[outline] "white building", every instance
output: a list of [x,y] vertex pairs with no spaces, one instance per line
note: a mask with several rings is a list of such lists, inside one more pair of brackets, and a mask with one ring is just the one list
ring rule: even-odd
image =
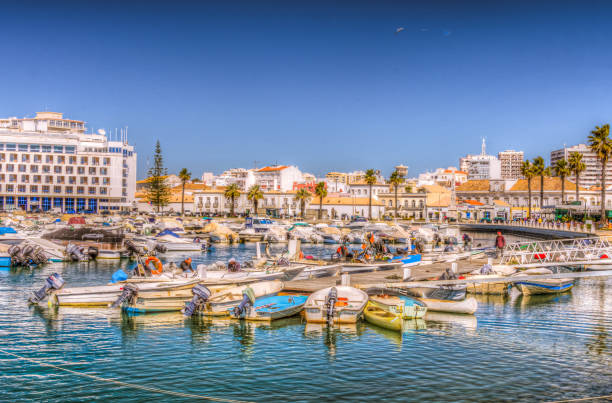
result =
[[241,168],[233,168],[224,172],[220,175],[214,180],[214,186],[219,187],[224,187],[228,186],[232,184],[237,184],[241,191],[245,191],[253,185],[255,181],[254,171],[249,169]]
[[501,179],[518,179],[522,178],[521,169],[524,159],[524,155],[523,151],[506,150],[498,153],[498,158],[500,162],[501,166]]
[[[564,158],[568,160],[571,153],[576,152],[583,154],[582,161],[586,166],[586,170],[580,174],[580,186],[586,187],[597,186],[601,186],[601,165],[594,152],[591,151],[589,146],[585,144],[580,144],[570,147],[564,147],[564,148],[552,151],[550,155],[551,166],[555,165],[557,161]],[[608,163],[606,170],[606,188],[612,185],[612,164]],[[575,183],[575,176],[572,175],[569,179]]]
[[[364,182],[358,182],[349,184],[349,193],[353,196],[358,198],[361,197],[365,197],[369,198],[370,187],[371,186]],[[385,193],[389,192],[390,185],[383,183],[379,182],[371,185],[372,199],[374,200],[378,200],[378,193]]]
[[466,157],[460,158],[460,170],[468,173],[468,180],[494,179],[501,179],[501,161],[495,156],[486,154],[486,148],[485,139],[482,138],[481,154],[477,155],[467,155]]
[[213,186],[214,184],[215,179],[215,175],[211,172],[204,172],[201,177],[201,181],[208,186]]
[[62,113],[50,112],[38,112],[34,118],[16,118],[0,119],[0,209],[20,208],[26,211],[36,207],[46,211],[52,208],[64,211],[83,211],[116,210],[133,207],[136,184],[136,166],[137,156],[133,146],[129,145],[125,139],[121,141],[110,141],[101,129],[98,134],[85,134],[85,122],[69,119],[64,119]]
[[293,190],[295,184],[303,183],[304,180],[302,172],[295,166],[267,166],[254,171],[255,180],[255,184],[259,185],[263,191],[280,191],[285,192]]
[[418,181],[419,186],[439,184],[439,185],[447,187],[452,187],[453,180],[457,186],[458,185],[467,181],[468,173],[459,170],[455,167],[450,167],[446,168],[439,168],[432,172],[428,172],[419,174]]

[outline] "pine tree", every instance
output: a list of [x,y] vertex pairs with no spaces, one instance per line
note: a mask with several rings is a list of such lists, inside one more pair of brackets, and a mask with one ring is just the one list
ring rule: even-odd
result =
[[147,179],[146,188],[147,199],[158,212],[165,206],[169,204],[170,192],[168,185],[165,182],[167,171],[163,164],[163,160],[160,142],[158,140],[155,147],[155,150],[153,166],[148,171],[149,178]]

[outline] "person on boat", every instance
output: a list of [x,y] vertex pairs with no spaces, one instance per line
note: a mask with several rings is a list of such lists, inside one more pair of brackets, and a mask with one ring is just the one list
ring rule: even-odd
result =
[[266,242],[265,247],[265,254],[267,258],[271,258],[270,243],[268,242]]
[[234,258],[231,258],[228,263],[228,271],[231,272],[235,272],[240,271],[240,267],[241,268],[239,261],[238,263]]
[[501,232],[497,232],[497,236],[495,240],[496,254],[498,256],[503,256],[503,252],[506,245],[506,241],[504,237]]
[[190,273],[194,271],[192,265],[192,259],[189,257],[187,258],[181,262],[180,267],[184,274],[185,273],[190,272]]
[[441,274],[438,279],[441,280],[456,280],[457,278],[457,276],[451,269],[447,268],[444,273]]

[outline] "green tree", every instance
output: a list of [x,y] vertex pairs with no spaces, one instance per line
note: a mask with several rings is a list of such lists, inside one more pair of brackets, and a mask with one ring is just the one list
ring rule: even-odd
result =
[[230,199],[231,203],[230,208],[230,216],[234,216],[235,203],[235,199],[240,196],[241,192],[240,193],[240,189],[237,184],[233,183],[235,184],[230,184],[226,189],[224,193],[224,196],[229,199]]
[[565,202],[565,178],[570,175],[571,175],[571,171],[568,162],[564,159],[559,159],[555,164],[553,168],[556,176],[560,177],[561,181],[562,203],[563,205]]
[[322,208],[323,200],[327,195],[328,194],[325,182],[318,182],[315,188],[315,195],[319,197],[319,204],[318,219],[321,220],[322,216]]
[[258,200],[262,200],[264,196],[262,191],[261,190],[259,185],[254,185],[249,188],[247,195],[247,199],[253,203],[254,209],[254,213],[255,217],[257,215],[258,205]]
[[186,169],[188,168],[184,168],[179,172],[178,176],[181,181],[182,186],[181,203],[181,214],[183,217],[184,213],[184,204],[185,186],[187,182],[191,179],[191,173]]
[[578,152],[573,152],[569,155],[568,162],[569,160],[569,165],[571,172],[575,175],[576,181],[575,179],[576,191],[576,201],[580,201],[579,192],[580,174],[586,170],[586,166],[582,159],[583,155]]
[[523,177],[527,180],[528,188],[528,218],[531,218],[532,193],[531,185],[531,181],[536,175],[532,165],[530,161],[526,159],[523,163],[521,167],[521,173]]
[[367,185],[368,183],[369,189],[369,197],[368,212],[370,221],[372,218],[372,187],[376,182],[377,180],[375,172],[373,169],[368,169],[365,174],[365,181]]
[[154,153],[153,166],[149,169],[148,174],[149,177],[146,183],[146,195],[148,200],[158,213],[168,204],[170,197],[170,191],[168,186],[165,181],[167,174],[167,169],[164,167],[161,146],[159,140],[157,140]]
[[546,167],[544,159],[540,156],[534,158],[532,165],[533,170],[535,175],[540,177],[540,209],[542,209],[544,205],[544,177],[550,175],[550,168]]
[[306,202],[310,199],[311,195],[308,191],[307,189],[303,188],[297,191],[294,199],[300,203],[301,217],[304,218],[305,216],[305,206]]
[[404,183],[404,178],[397,169],[390,175],[389,182],[394,188],[395,208],[395,216],[397,219],[398,215],[398,201],[397,197],[398,191],[399,186]]
[[605,124],[600,127],[596,126],[591,132],[591,134],[588,138],[591,151],[595,153],[601,165],[601,200],[600,204],[601,208],[601,222],[604,223],[608,221],[605,215],[606,176],[606,170],[608,161],[612,153],[612,140],[609,135],[610,133],[610,128],[609,124]]

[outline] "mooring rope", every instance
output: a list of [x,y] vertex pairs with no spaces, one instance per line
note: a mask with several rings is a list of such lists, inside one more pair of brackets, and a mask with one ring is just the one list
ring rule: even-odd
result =
[[577,402],[586,401],[598,399],[612,399],[612,395],[604,395],[606,396],[601,396],[589,397],[573,399],[561,400],[554,401],[548,402],[546,403],[558,403]]
[[111,383],[121,386],[131,388],[143,390],[155,393],[188,398],[230,403],[251,403],[247,401],[237,400],[200,395],[178,392],[172,391],[141,385],[124,382],[115,379],[105,378],[77,371],[72,370],[59,366],[23,356],[4,350],[0,349],[0,352],[13,357],[39,365],[52,368],[80,376],[85,377],[102,382]]

